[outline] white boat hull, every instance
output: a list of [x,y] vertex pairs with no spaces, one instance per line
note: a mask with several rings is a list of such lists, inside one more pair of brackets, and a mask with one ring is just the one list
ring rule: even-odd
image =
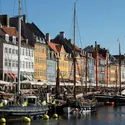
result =
[[92,111],[91,108],[79,108],[81,109],[69,107],[64,107],[63,110],[64,113],[69,114],[83,113],[87,113]]

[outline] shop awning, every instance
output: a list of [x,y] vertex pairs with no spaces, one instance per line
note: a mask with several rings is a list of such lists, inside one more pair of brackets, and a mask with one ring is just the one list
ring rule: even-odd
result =
[[9,76],[9,73],[5,73],[8,77],[9,78],[11,79],[12,78],[10,74]]
[[15,79],[14,75],[12,74],[8,74],[12,77],[11,78]]
[[15,74],[11,74],[15,77],[13,78],[17,78],[17,75]]

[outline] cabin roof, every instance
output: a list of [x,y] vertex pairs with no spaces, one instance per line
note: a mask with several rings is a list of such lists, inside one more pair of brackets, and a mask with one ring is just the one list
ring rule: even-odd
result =
[[31,95],[30,97],[30,95],[26,96],[26,95],[22,97],[24,98],[37,98],[37,96],[35,96]]

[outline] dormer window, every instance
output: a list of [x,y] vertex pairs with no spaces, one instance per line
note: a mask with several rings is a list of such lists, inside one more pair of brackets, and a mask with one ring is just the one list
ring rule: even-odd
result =
[[5,34],[5,38],[6,42],[9,42],[9,35],[7,34]]
[[12,36],[12,40],[13,44],[16,44],[16,37],[14,36]]

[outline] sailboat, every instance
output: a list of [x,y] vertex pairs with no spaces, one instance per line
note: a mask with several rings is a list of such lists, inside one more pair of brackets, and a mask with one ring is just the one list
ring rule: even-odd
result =
[[[37,97],[33,95],[32,96],[30,95],[26,96],[25,94],[25,96],[21,96],[20,91],[20,53],[21,37],[21,17],[20,13],[21,9],[21,4],[20,0],[18,0],[18,13],[19,11],[18,20],[18,90],[15,96],[16,96],[16,100],[13,105],[13,102],[9,102],[8,105],[6,105],[1,108],[0,109],[0,118],[4,118],[9,121],[10,120],[16,120],[21,119],[25,117],[30,117],[34,118],[38,117],[47,113],[49,109],[48,106],[44,105],[41,105],[39,101],[38,97]],[[25,103],[27,105],[21,105]]]
[[74,40],[73,51],[72,56],[73,54],[72,58],[73,56],[73,65],[74,69],[73,67],[74,71],[73,77],[74,79],[74,88],[73,95],[73,99],[71,99],[71,100],[67,102],[67,104],[63,106],[63,112],[69,114],[80,113],[84,113],[88,112],[95,111],[96,107],[96,102],[92,103],[90,102],[86,102],[86,101],[83,96],[80,100],[78,98],[77,100],[76,91],[76,60],[77,62],[76,58],[75,45],[76,33],[75,29],[76,31],[76,3],[74,3]]

